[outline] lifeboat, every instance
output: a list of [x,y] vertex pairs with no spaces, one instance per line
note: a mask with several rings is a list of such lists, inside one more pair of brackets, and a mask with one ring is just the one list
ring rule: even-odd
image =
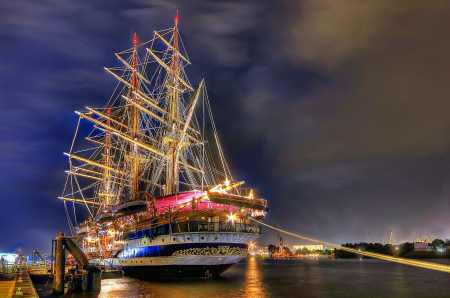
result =
[[269,211],[269,208],[267,206],[267,201],[263,199],[256,199],[249,197],[220,192],[208,192],[208,196],[209,200],[215,203],[222,204],[231,205],[248,208],[265,211]]
[[96,217],[95,222],[99,224],[102,224],[113,220],[114,218],[114,214],[109,212],[102,212]]
[[116,218],[117,218],[134,214],[141,212],[147,211],[148,207],[146,202],[144,201],[137,200],[133,201],[129,201],[115,206],[112,210]]

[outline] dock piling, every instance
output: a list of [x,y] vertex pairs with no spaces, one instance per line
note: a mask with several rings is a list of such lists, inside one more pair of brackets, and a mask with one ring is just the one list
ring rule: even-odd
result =
[[58,295],[59,293],[60,295],[64,294],[65,270],[65,260],[66,242],[66,238],[64,232],[60,232],[56,238],[55,257],[55,267],[53,283],[53,292]]
[[77,262],[78,268],[82,268],[81,273],[83,274],[76,274],[76,272],[72,272],[71,277],[71,281],[69,281],[68,291],[73,292],[79,291],[81,287],[84,292],[100,292],[101,286],[101,270],[93,265],[90,265],[87,258],[83,252],[70,238],[66,237],[64,233],[60,232],[54,241],[56,242],[55,249],[55,260],[53,284],[53,294],[60,295],[64,294],[65,276],[65,255],[67,250],[73,255]]

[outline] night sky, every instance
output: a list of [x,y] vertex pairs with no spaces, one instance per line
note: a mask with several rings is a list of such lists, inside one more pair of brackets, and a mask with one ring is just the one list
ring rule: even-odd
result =
[[[85,106],[100,107],[107,102],[117,81],[102,68],[121,65],[113,54],[132,47],[132,34],[136,31],[140,42],[152,38],[153,31],[173,27],[174,11],[179,10],[181,35],[193,65],[186,69],[192,84],[197,85],[204,77],[224,151],[235,178],[258,190],[258,195],[270,201],[267,223],[295,233],[333,243],[369,242],[369,231],[376,242],[387,241],[392,230],[394,243],[414,241],[419,235],[450,239],[450,1],[333,0],[175,1],[120,1],[1,0],[0,8],[0,251],[15,251],[19,246],[26,252],[36,249],[49,252],[52,238],[60,231],[69,231],[61,197],[68,167],[67,158],[62,154],[69,150],[78,118],[73,110],[83,110]],[[276,244],[276,233],[265,228],[257,246]],[[305,243],[295,238],[284,237],[286,245]]]

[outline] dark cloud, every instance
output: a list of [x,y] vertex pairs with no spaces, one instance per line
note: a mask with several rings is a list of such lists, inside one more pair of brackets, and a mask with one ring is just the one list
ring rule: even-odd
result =
[[352,70],[358,78],[348,97],[343,99],[334,118],[330,118],[329,128],[320,144],[321,150],[313,153],[307,152],[304,158],[326,158],[342,154],[361,157],[378,155],[387,156],[411,156],[448,153],[449,148],[448,130],[450,123],[445,112],[449,110],[450,105],[446,98],[448,92],[445,80],[450,64],[444,53],[450,48],[447,29],[448,21],[443,10],[449,9],[447,2],[437,1],[425,7],[420,1],[389,5],[382,1],[377,3],[364,1],[325,1],[318,5],[313,2],[300,5],[304,8],[302,15],[291,29],[285,51],[295,64],[305,60],[310,60],[323,64],[333,78],[348,68],[349,61],[356,66]]
[[[62,204],[58,199],[64,186],[66,162],[62,152],[68,150],[77,120],[72,111],[104,104],[114,87],[114,80],[103,71],[103,67],[118,65],[113,54],[130,47],[132,33],[137,32],[141,41],[151,38],[153,31],[172,26],[175,10],[180,9],[180,25],[183,42],[193,63],[188,72],[194,86],[205,77],[222,144],[236,176],[258,189],[262,197],[269,199],[271,210],[266,221],[288,230],[330,242],[369,241],[367,231],[379,242],[393,231],[395,241],[411,241],[422,233],[443,238],[450,237],[446,223],[450,207],[450,119],[449,82],[450,58],[449,20],[450,6],[449,1],[435,1],[426,4],[422,1],[367,1],[345,0],[313,1],[174,1],[84,1],[74,2],[21,0],[0,3],[0,162],[0,197],[9,212],[0,221],[1,251],[21,246],[27,249],[49,249],[52,236],[67,227]],[[266,229],[260,245],[272,244],[276,239],[275,233]],[[293,245],[297,240],[287,237],[287,244]]]

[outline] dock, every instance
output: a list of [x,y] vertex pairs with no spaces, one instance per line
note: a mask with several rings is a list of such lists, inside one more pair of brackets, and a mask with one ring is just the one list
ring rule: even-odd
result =
[[5,273],[0,279],[0,298],[25,297],[33,297],[37,298],[39,297],[33,284],[29,276],[27,271],[23,269],[19,269],[17,272]]

